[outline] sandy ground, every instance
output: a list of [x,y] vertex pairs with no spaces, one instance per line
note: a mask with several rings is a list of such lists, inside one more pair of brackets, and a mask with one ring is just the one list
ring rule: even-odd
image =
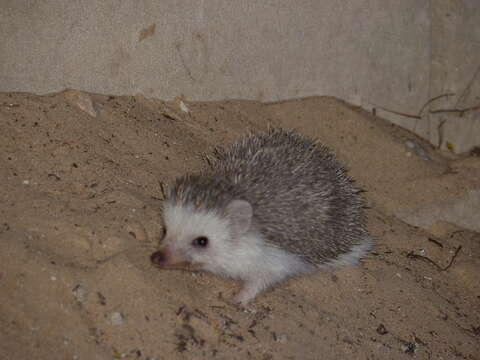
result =
[[[478,202],[472,200],[480,187],[480,158],[450,159],[434,151],[416,137],[333,98],[312,98],[269,104],[246,101],[187,103],[188,113],[181,110],[179,101],[165,102],[138,97],[110,97],[70,91],[42,97],[28,94],[2,93],[0,99],[0,359],[409,359],[480,359],[480,247]],[[160,234],[161,191],[159,183],[204,166],[201,155],[215,145],[231,142],[249,129],[264,129],[269,125],[293,128],[319,139],[333,149],[365,190],[370,206],[368,227],[377,240],[374,250],[358,267],[344,268],[288,282],[258,297],[251,311],[241,311],[228,301],[239,285],[207,274],[158,270],[149,264],[149,254],[157,247]]]

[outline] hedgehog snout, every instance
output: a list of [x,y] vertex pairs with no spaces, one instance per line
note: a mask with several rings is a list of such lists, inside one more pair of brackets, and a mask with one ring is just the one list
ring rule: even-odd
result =
[[176,252],[172,252],[168,247],[166,247],[151,254],[150,259],[151,263],[160,268],[165,269],[184,269],[188,267],[189,261],[185,257],[180,254]]
[[164,252],[162,251],[157,251],[153,253],[152,253],[150,257],[151,262],[155,265],[160,266],[161,266],[165,263],[166,259],[166,256]]

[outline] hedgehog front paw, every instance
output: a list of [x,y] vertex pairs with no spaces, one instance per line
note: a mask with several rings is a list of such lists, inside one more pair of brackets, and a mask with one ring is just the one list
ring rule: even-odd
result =
[[240,291],[239,293],[234,296],[233,301],[234,304],[242,308],[246,308],[253,299],[249,294],[245,294],[244,291]]
[[257,311],[256,307],[255,306],[252,302],[251,300],[245,300],[240,296],[241,294],[239,293],[231,299],[230,304],[232,305],[239,311],[247,313],[256,313]]
[[238,294],[234,298],[234,302],[244,308],[246,308],[264,288],[263,283],[258,281],[245,281],[241,289]]

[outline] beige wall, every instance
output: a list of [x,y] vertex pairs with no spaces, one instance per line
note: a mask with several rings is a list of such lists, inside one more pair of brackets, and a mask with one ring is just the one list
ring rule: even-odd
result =
[[[0,0],[0,91],[24,91],[46,93],[68,88],[111,94],[142,94],[163,99],[183,95],[190,100],[205,100],[239,98],[267,101],[314,95],[333,95],[369,109],[375,107],[416,114],[427,100],[446,91],[459,92],[472,81],[472,75],[480,64],[480,5],[478,1],[377,0],[229,1],[205,0],[89,0],[70,1],[60,0],[29,1],[23,0]],[[382,115],[435,141],[435,120],[428,116],[420,121],[378,111]],[[470,94],[463,99],[452,98],[442,105],[450,106],[459,100],[462,106],[477,102],[480,79],[476,79]],[[455,150],[466,148],[479,139],[478,123],[475,135],[452,140],[464,144],[455,146]],[[478,112],[472,112],[460,122],[479,123]],[[458,124],[452,127],[449,119],[443,128],[458,137]]]

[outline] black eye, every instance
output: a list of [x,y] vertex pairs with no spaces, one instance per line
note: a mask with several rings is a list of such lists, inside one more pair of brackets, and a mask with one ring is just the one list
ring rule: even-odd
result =
[[196,238],[192,241],[192,245],[196,247],[206,247],[208,244],[208,238],[204,236],[201,236]]
[[162,237],[165,237],[167,232],[167,228],[164,226],[162,230]]

